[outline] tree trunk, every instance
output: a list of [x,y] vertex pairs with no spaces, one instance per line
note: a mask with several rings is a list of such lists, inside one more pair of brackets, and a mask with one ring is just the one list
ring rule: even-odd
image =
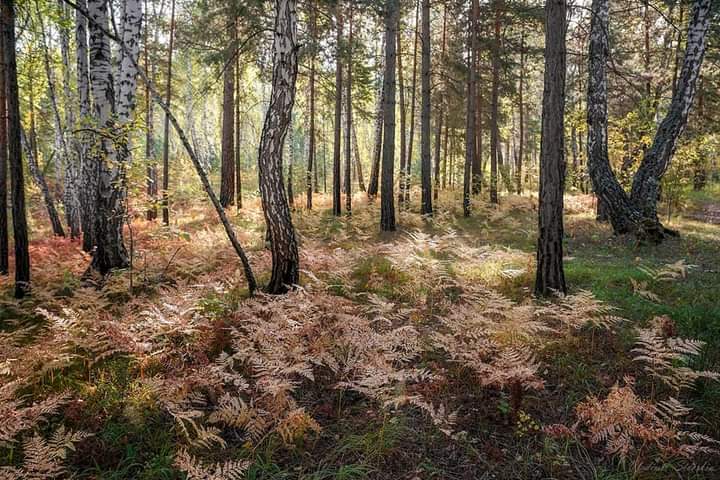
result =
[[229,44],[225,55],[223,91],[222,138],[222,149],[220,201],[224,208],[234,204],[235,187],[234,134],[234,99],[235,63],[234,59],[236,44],[236,19],[228,24]]
[[563,267],[563,197],[565,177],[564,126],[565,81],[566,67],[566,0],[547,0],[546,5],[545,65],[541,141],[540,182],[538,216],[539,220],[538,225],[537,270],[535,286],[535,294],[545,296],[555,293],[565,294],[567,290]]
[[8,220],[8,200],[7,187],[8,181],[7,177],[8,171],[7,105],[6,88],[6,76],[4,44],[5,37],[3,29],[3,34],[0,34],[0,275],[8,275],[9,271],[9,243]]
[[448,170],[448,161],[449,133],[449,114],[447,120],[445,123],[445,131],[443,151],[442,170],[442,189],[445,190],[448,185],[448,176],[447,178]]
[[60,218],[56,209],[53,197],[50,191],[42,171],[40,169],[35,158],[31,147],[24,133],[21,130],[21,140],[26,152],[28,162],[29,170],[34,180],[41,192],[54,235],[60,237],[65,237],[65,235]]
[[288,121],[288,131],[286,137],[287,162],[288,166],[287,177],[287,195],[289,207],[294,210],[293,174],[294,158],[294,138],[295,134],[292,122],[292,116]]
[[[444,97],[441,96],[445,94],[446,86],[443,78],[438,84],[444,86],[443,91],[437,95],[437,107],[435,144],[434,167],[434,184],[433,199],[437,202],[439,195],[440,184],[441,154],[441,147],[442,137]],[[445,5],[443,11],[442,43],[440,61],[441,66],[445,64],[446,42],[447,12],[447,5]]]
[[282,173],[282,149],[290,122],[294,102],[298,64],[297,59],[298,50],[296,4],[295,0],[276,0],[275,36],[273,46],[273,70],[270,106],[266,114],[261,139],[259,153],[259,182],[264,214],[270,238],[272,257],[272,275],[266,291],[272,294],[284,293],[299,282],[299,258],[297,241],[283,184]]
[[[71,239],[79,239],[81,235],[79,188],[79,158],[76,137],[69,134],[75,129],[75,110],[71,107],[72,103],[70,58],[70,34],[68,26],[70,22],[68,15],[68,8],[63,1],[59,0],[59,6],[62,16],[62,24],[59,28],[61,55],[63,67],[63,93],[65,109],[65,137],[66,151],[64,181],[64,195],[63,199],[66,219],[70,232]],[[69,141],[73,145],[72,150],[67,146]]]
[[21,146],[21,132],[17,75],[14,0],[4,0],[1,5],[0,9],[2,20],[3,59],[5,73],[7,101],[7,118],[8,152],[10,171],[11,195],[15,260],[15,298],[23,298],[30,290],[30,264],[28,243],[28,233],[25,206],[24,185]]
[[472,194],[476,195],[480,193],[482,186],[482,169],[479,152],[479,145],[481,141],[479,130],[480,117],[479,94],[479,83],[477,79],[479,68],[479,41],[478,37],[479,19],[479,4],[478,0],[472,0],[471,9],[471,14],[472,18],[471,27],[473,30],[471,34],[472,62],[471,67],[473,78],[473,88],[470,95],[475,97],[473,104],[475,118],[473,122],[473,141],[475,145],[472,152],[471,165],[471,186]]
[[645,154],[641,164],[634,178],[630,198],[633,205],[647,221],[654,223],[659,232],[663,232],[657,214],[657,201],[659,197],[660,183],[669,165],[676,148],[678,139],[685,128],[690,110],[696,93],[697,81],[707,45],[706,39],[710,21],[710,12],[711,0],[694,0],[690,14],[686,48],[683,64],[675,91],[668,112],[658,128],[652,144]]
[[352,53],[353,31],[353,12],[352,1],[348,5],[349,10],[348,21],[348,27],[349,31],[348,35],[347,58],[347,79],[345,99],[346,103],[345,108],[346,114],[345,137],[345,155],[344,178],[345,201],[346,211],[347,215],[351,215],[352,207],[352,191],[351,170],[352,158],[351,154],[352,146]]
[[426,215],[433,215],[432,196],[432,175],[431,152],[431,111],[430,72],[431,68],[430,49],[430,5],[429,0],[422,0],[422,58],[421,87],[422,91],[421,134],[421,214]]
[[240,61],[240,56],[238,51],[235,60],[235,69],[236,73],[235,88],[235,162],[236,206],[237,210],[242,209],[242,179],[241,156],[242,132],[241,128],[240,105],[240,82],[241,78]]
[[[169,225],[169,163],[169,138],[170,132],[168,115],[166,114],[164,120],[163,147],[163,168],[162,191],[162,212],[164,225]],[[168,57],[168,66],[166,84],[165,101],[169,109],[171,104],[172,84],[172,65],[175,30],[175,0],[171,0],[170,36],[169,40]],[[223,129],[223,135],[225,134]]]
[[383,74],[384,64],[383,60],[385,53],[385,39],[383,38],[380,54],[380,67],[377,80],[377,93],[375,113],[375,123],[374,136],[371,171],[367,192],[369,200],[373,200],[377,196],[380,164],[382,149],[383,116],[384,90]]
[[[80,185],[81,223],[83,234],[83,250],[88,253],[92,251],[95,245],[96,239],[94,223],[96,215],[97,168],[98,160],[91,151],[92,137],[88,132],[79,132],[78,152],[80,157]],[[78,0],[77,4],[79,9],[76,13],[76,69],[79,98],[80,124],[85,126],[92,125],[90,98],[90,83],[88,45],[88,19],[80,12],[88,10],[86,0]]]
[[417,77],[417,60],[418,46],[420,34],[420,0],[416,0],[415,24],[414,35],[413,58],[413,66],[410,115],[410,123],[409,134],[407,144],[407,159],[405,163],[405,167],[404,178],[405,178],[404,191],[405,196],[404,201],[405,208],[409,208],[412,174],[411,167],[412,163],[415,132],[416,116],[415,111],[416,107]]
[[464,167],[463,174],[463,213],[465,217],[469,217],[471,212],[472,165],[476,156],[476,110],[475,106],[476,94],[476,71],[474,67],[476,63],[475,56],[478,50],[472,47],[477,43],[475,39],[477,28],[475,10],[475,2],[474,0],[469,13],[468,28],[468,72],[466,116],[466,146]]
[[396,87],[395,83],[396,51],[396,45],[399,10],[398,0],[385,0],[384,18],[385,28],[385,72],[383,81],[384,85],[383,126],[382,173],[381,196],[381,213],[380,226],[382,231],[392,231],[396,230],[393,186],[394,182],[395,140],[395,129]]
[[397,38],[397,70],[399,94],[400,128],[400,161],[399,182],[398,205],[400,209],[407,208],[405,193],[405,189],[410,187],[406,174],[407,148],[407,127],[406,114],[405,91],[403,68],[403,62],[402,43],[401,39],[402,35],[401,21],[398,15]]
[[358,187],[361,192],[366,192],[363,172],[358,140],[357,137],[357,130],[356,125],[357,124],[353,123],[352,128],[352,134],[354,157],[354,161],[355,169],[357,176]]
[[317,46],[317,9],[316,0],[312,0],[310,8],[310,58],[309,95],[309,130],[308,135],[309,139],[306,184],[306,206],[308,210],[312,210],[313,194],[313,171],[315,175],[315,189],[317,192],[317,175],[316,156],[315,112],[315,84],[316,68]]
[[335,89],[335,111],[334,134],[333,167],[333,214],[338,217],[341,213],[341,178],[340,180],[341,144],[342,102],[342,83],[343,78],[342,49],[343,22],[341,5],[338,1],[336,8],[336,66]]
[[525,72],[525,31],[523,22],[521,31],[520,48],[520,66],[519,89],[519,127],[518,150],[517,155],[515,176],[516,184],[516,191],[519,196],[523,193],[522,170],[522,165],[524,153],[525,135],[525,115],[524,94]]
[[[157,218],[157,167],[155,158],[154,113],[152,97],[146,87],[146,96],[145,100],[146,114],[146,147],[145,151],[146,167],[146,191],[150,204],[149,208],[146,212],[146,219],[151,222]],[[155,82],[154,67],[151,74],[149,59],[149,38],[150,23],[148,9],[148,0],[145,0],[145,9],[146,13],[144,37],[144,67],[146,76]]]
[[492,45],[492,75],[491,98],[491,141],[490,139],[491,158],[490,199],[493,204],[498,204],[498,167],[499,162],[498,158],[500,153],[498,150],[499,144],[499,111],[498,113],[499,93],[500,59],[501,25],[501,0],[494,0],[494,37]]

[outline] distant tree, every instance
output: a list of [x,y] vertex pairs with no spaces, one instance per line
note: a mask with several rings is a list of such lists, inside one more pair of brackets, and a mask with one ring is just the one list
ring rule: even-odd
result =
[[566,0],[548,0],[545,7],[546,13],[545,36],[545,60],[541,140],[540,179],[538,223],[537,267],[535,289],[536,295],[549,295],[556,292],[565,294],[567,290],[563,266],[563,200],[565,176],[564,116],[565,102],[566,50],[566,33],[567,27]]
[[296,234],[293,226],[282,176],[282,154],[284,142],[290,123],[295,97],[298,61],[296,0],[275,0],[276,17],[274,30],[272,88],[270,104],[266,114],[260,142],[259,157],[259,183],[264,214],[269,234],[272,257],[272,275],[266,291],[273,294],[284,293],[299,282],[299,258]]

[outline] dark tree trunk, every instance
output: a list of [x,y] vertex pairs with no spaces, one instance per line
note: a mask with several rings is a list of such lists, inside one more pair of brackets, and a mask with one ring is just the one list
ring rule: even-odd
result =
[[398,0],[385,0],[384,18],[385,28],[385,63],[383,109],[383,134],[381,200],[381,214],[380,225],[382,231],[392,231],[396,230],[393,186],[394,182],[395,121],[396,95],[395,74],[396,60],[396,45],[399,10]]
[[525,115],[524,94],[525,72],[525,30],[523,24],[521,32],[520,49],[520,66],[519,89],[519,130],[518,149],[516,163],[515,179],[516,183],[516,191],[518,195],[523,194],[522,170],[524,154],[525,134]]
[[490,201],[496,205],[498,202],[498,186],[499,142],[499,114],[498,110],[499,96],[500,66],[501,19],[501,0],[494,0],[494,37],[492,45],[492,74],[491,97],[491,135],[490,146],[491,152]]
[[241,127],[240,104],[241,100],[240,95],[240,81],[241,77],[240,62],[240,56],[238,51],[235,57],[235,69],[236,73],[235,90],[235,182],[236,186],[235,197],[237,211],[238,210],[242,209],[242,176],[241,155],[242,133]]
[[535,286],[535,294],[544,296],[567,291],[563,267],[563,197],[565,177],[564,138],[564,114],[566,59],[566,0],[547,0],[546,5],[545,65],[542,118],[540,175],[538,239],[537,256],[537,272]]
[[[155,155],[154,118],[154,105],[152,99],[152,95],[146,90],[146,148],[145,152],[146,164],[146,191],[150,204],[146,214],[146,220],[151,221],[157,219],[157,167]],[[145,0],[145,9],[146,13],[144,39],[144,67],[146,76],[155,82],[155,68],[153,67],[151,72],[149,60],[149,37],[150,23],[147,4],[148,0]]]
[[333,214],[338,217],[341,213],[341,160],[342,100],[343,69],[342,56],[342,46],[343,24],[342,12],[340,2],[336,7],[336,65],[335,88],[335,111],[334,134],[333,165]]
[[287,162],[288,166],[287,175],[287,190],[286,190],[289,206],[294,212],[294,197],[293,182],[294,150],[294,129],[292,123],[292,116],[288,121],[288,131],[286,136],[287,156]]
[[476,42],[475,37],[477,33],[476,28],[475,3],[474,1],[469,13],[468,30],[468,69],[469,73],[467,86],[466,127],[465,141],[466,143],[463,182],[463,212],[465,217],[469,217],[471,212],[472,165],[476,155],[476,109],[475,105],[476,95],[476,71],[474,67],[476,63],[475,57],[477,50],[472,47]]
[[413,62],[410,110],[410,121],[409,134],[407,142],[407,158],[405,164],[405,168],[404,177],[405,181],[404,186],[404,207],[409,209],[412,174],[411,166],[412,164],[414,141],[415,135],[416,116],[415,112],[416,108],[417,78],[417,57],[420,32],[419,26],[420,22],[420,4],[421,0],[416,0],[414,39],[413,54]]
[[351,168],[352,162],[352,67],[353,18],[353,12],[352,1],[348,5],[349,12],[348,19],[348,28],[347,65],[347,81],[345,99],[346,124],[345,127],[345,153],[344,176],[345,204],[347,215],[351,215],[352,207],[352,172]]
[[234,103],[235,63],[234,59],[236,43],[236,20],[232,20],[228,26],[229,43],[225,57],[223,91],[222,140],[221,145],[222,149],[221,156],[221,178],[220,201],[224,208],[234,204],[235,188],[234,135]]
[[317,44],[317,10],[316,0],[312,0],[310,8],[310,56],[309,97],[309,130],[308,135],[309,139],[306,181],[306,206],[308,210],[312,210],[313,194],[313,171],[315,175],[315,191],[317,191],[316,141],[315,124],[315,87]]
[[21,130],[19,104],[19,95],[17,78],[14,0],[3,0],[1,7],[2,26],[3,56],[7,102],[7,124],[8,154],[10,170],[11,194],[15,259],[15,298],[21,298],[30,292],[30,266],[28,233],[26,216],[21,145]]
[[398,18],[397,35],[397,70],[399,94],[400,128],[400,160],[398,206],[401,209],[406,208],[405,201],[405,189],[410,187],[406,174],[407,148],[407,129],[405,93],[405,88],[403,70],[403,59],[401,35],[402,31],[400,18]]
[[8,171],[7,118],[6,79],[5,57],[4,46],[5,36],[3,33],[0,37],[0,275],[7,275],[9,272],[9,243],[8,220],[8,199],[7,188],[8,180],[7,175]]
[[[164,225],[169,225],[169,172],[169,137],[170,133],[169,124],[169,120],[167,113],[164,118],[163,149],[163,168],[162,191],[162,212]],[[167,79],[165,97],[165,101],[168,107],[171,105],[172,83],[172,65],[175,29],[175,0],[171,0],[171,10],[170,35],[168,53],[168,62]],[[223,135],[225,134],[223,129]]]
[[[442,135],[444,108],[444,98],[441,96],[445,94],[446,86],[443,79],[438,83],[443,86],[443,90],[438,96],[437,107],[435,145],[434,166],[434,187],[433,196],[435,201],[437,202],[439,195],[440,186],[441,152]],[[441,66],[445,64],[446,42],[447,16],[447,5],[445,4],[443,12],[442,43],[440,61]]]
[[358,187],[361,192],[366,192],[363,172],[357,136],[357,130],[356,125],[357,124],[353,123],[352,128],[352,138],[354,157],[354,163],[355,169],[357,176]]
[[471,13],[472,19],[471,27],[473,31],[470,48],[472,48],[472,63],[470,67],[473,78],[473,86],[470,95],[474,96],[473,108],[474,106],[473,140],[475,146],[473,149],[471,161],[471,173],[472,177],[471,184],[472,194],[476,195],[481,192],[482,184],[482,171],[478,145],[482,142],[479,130],[480,117],[479,86],[478,78],[479,66],[479,41],[478,37],[479,19],[479,4],[478,0],[473,0],[471,5],[472,11]]
[[272,255],[272,275],[266,291],[272,294],[283,293],[299,283],[299,258],[297,240],[283,183],[282,172],[282,154],[284,142],[290,123],[294,101],[298,66],[297,59],[298,50],[296,4],[295,0],[276,0],[275,34],[273,46],[273,69],[271,98],[264,122],[259,151],[259,182],[264,214],[269,235]]
[[378,83],[376,104],[375,113],[375,129],[373,147],[371,171],[370,176],[367,193],[370,200],[374,200],[377,195],[378,189],[380,165],[382,150],[383,114],[384,92],[383,83],[383,75],[382,71],[384,67],[384,62],[382,59],[385,54],[384,48],[385,44],[383,39],[383,45],[380,51],[381,58],[380,65],[380,71],[378,74]]
[[430,7],[429,0],[422,0],[422,58],[421,87],[422,91],[421,132],[421,214],[426,215],[433,215],[432,196],[432,175],[431,152],[431,111],[430,72],[431,68],[430,49]]

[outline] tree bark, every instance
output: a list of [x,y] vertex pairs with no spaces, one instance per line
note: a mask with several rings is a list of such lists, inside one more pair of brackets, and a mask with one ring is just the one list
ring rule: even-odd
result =
[[475,37],[477,33],[476,17],[475,12],[475,0],[474,0],[468,17],[468,74],[467,93],[466,116],[466,139],[465,158],[463,174],[463,213],[465,217],[469,217],[471,213],[472,166],[476,155],[476,109],[475,105],[476,95],[476,71],[474,67],[476,63],[475,56],[478,50],[472,47],[476,44]]
[[385,0],[384,8],[385,42],[386,47],[385,56],[385,72],[383,81],[384,85],[383,126],[382,172],[381,195],[381,211],[380,226],[382,231],[392,231],[396,230],[395,219],[394,196],[393,187],[394,183],[395,139],[395,116],[396,100],[395,69],[397,61],[396,56],[396,45],[399,10],[398,0]]
[[[91,147],[93,140],[90,134],[86,132],[79,132],[78,137],[78,153],[80,157],[80,183],[81,225],[83,233],[83,251],[92,252],[96,242],[95,228],[94,223],[96,215],[97,168],[98,160],[91,151]],[[88,49],[88,20],[81,12],[87,11],[87,5],[86,0],[78,0],[76,16],[76,71],[79,96],[80,126],[90,126],[94,123],[91,117],[89,60]]]
[[[440,185],[441,151],[442,133],[444,109],[444,99],[442,95],[446,94],[446,86],[443,77],[438,84],[443,86],[443,90],[438,96],[437,102],[435,146],[434,165],[434,184],[433,199],[437,202],[439,195]],[[440,62],[441,66],[445,64],[446,44],[447,12],[447,5],[445,5],[443,11],[443,20],[441,49]],[[440,73],[442,78],[443,72]]]
[[678,139],[686,127],[688,117],[697,89],[697,82],[707,45],[706,39],[711,17],[711,0],[695,0],[691,8],[684,59],[677,85],[668,112],[658,128],[652,144],[645,154],[641,164],[634,178],[630,198],[633,205],[645,219],[654,223],[658,231],[663,232],[657,215],[657,201],[659,197],[660,183],[669,166],[672,157],[676,149]]
[[241,127],[240,106],[241,101],[240,96],[240,81],[241,77],[240,60],[240,56],[238,51],[235,58],[235,70],[236,74],[235,85],[235,182],[236,186],[235,195],[235,201],[237,210],[242,209],[242,178],[241,155],[242,133]]
[[[145,100],[146,114],[146,147],[145,151],[146,167],[146,192],[151,205],[146,212],[146,220],[151,221],[157,219],[157,168],[155,156],[154,119],[154,111],[152,97],[146,87],[146,96]],[[151,74],[149,59],[149,38],[150,23],[148,9],[148,0],[145,0],[145,9],[146,13],[144,37],[144,67],[146,76],[155,82],[154,67]]]
[[[169,218],[170,214],[169,207],[169,140],[170,130],[167,112],[164,119],[163,146],[163,168],[162,191],[162,212],[164,225],[169,225]],[[175,0],[171,0],[170,35],[168,53],[168,66],[166,84],[165,101],[169,109],[171,104],[172,84],[172,66],[174,42],[175,30]]]
[[418,46],[420,34],[420,0],[416,0],[414,39],[413,54],[413,67],[411,93],[410,122],[409,133],[407,143],[407,159],[405,163],[404,180],[404,196],[405,194],[404,202],[405,208],[409,208],[412,176],[412,172],[411,168],[415,133],[416,116],[415,111],[416,107],[417,79],[417,60]]
[[421,123],[421,214],[426,215],[433,215],[432,196],[432,175],[431,152],[431,105],[430,76],[431,64],[430,51],[431,47],[430,42],[430,5],[429,0],[422,0],[422,41],[421,90],[422,100]]
[[6,77],[4,43],[5,37],[4,33],[0,35],[0,275],[8,275],[9,271],[9,243],[8,220],[8,194],[7,190],[8,178],[8,157],[7,114]]
[[259,150],[259,182],[264,214],[270,238],[272,257],[272,275],[266,291],[272,294],[284,293],[299,282],[299,258],[297,241],[283,184],[282,173],[282,149],[290,122],[294,102],[298,64],[297,23],[296,4],[295,0],[276,0],[275,32],[273,47],[273,70],[270,106],[266,114]]
[[367,192],[369,200],[374,200],[377,195],[378,189],[380,165],[382,150],[383,117],[384,89],[383,75],[384,63],[383,59],[385,54],[385,40],[383,36],[382,46],[380,52],[380,67],[377,80],[377,93],[375,113],[375,123],[374,136],[371,171]]
[[0,7],[2,22],[3,57],[7,100],[7,119],[8,153],[10,172],[11,196],[15,261],[15,298],[22,298],[30,292],[30,265],[27,221],[26,217],[21,145],[21,132],[17,75],[14,0],[4,0]]
[[353,143],[354,161],[355,169],[357,176],[358,187],[361,192],[366,192],[363,172],[358,140],[357,137],[357,130],[356,125],[357,124],[353,123],[352,128],[352,137]]
[[311,211],[313,200],[313,172],[315,175],[315,189],[317,192],[317,175],[316,156],[315,112],[316,93],[315,88],[317,45],[317,7],[316,0],[312,0],[310,8],[310,63],[309,90],[309,130],[308,135],[309,139],[306,184],[306,208]]
[[499,144],[499,111],[498,113],[499,93],[500,59],[501,25],[501,0],[494,0],[493,8],[494,12],[494,36],[492,46],[492,74],[491,97],[491,137],[490,144],[491,154],[490,199],[491,203],[498,204],[498,157],[500,153],[498,150]]
[[234,59],[236,44],[236,19],[232,19],[228,26],[229,44],[226,53],[224,66],[222,132],[222,150],[220,202],[226,208],[234,203],[235,188],[234,135],[234,98],[235,64]]
[[334,134],[333,165],[333,214],[338,217],[341,213],[341,181],[340,177],[341,147],[342,100],[343,69],[342,62],[342,46],[343,20],[341,8],[339,1],[336,10],[336,66],[335,89],[335,111]]
[[473,122],[473,141],[475,145],[472,152],[471,165],[471,186],[472,194],[476,195],[480,193],[482,188],[482,168],[479,154],[481,143],[481,136],[479,130],[480,119],[479,84],[478,80],[479,64],[479,11],[479,4],[478,0],[472,0],[471,7],[471,14],[472,18],[471,27],[473,30],[471,34],[472,63],[470,67],[473,77],[473,86],[470,95],[475,97],[473,104],[475,118]]
[[566,60],[566,0],[547,0],[546,5],[545,64],[541,140],[540,185],[539,197],[538,218],[539,234],[537,252],[537,270],[535,286],[535,294],[545,296],[555,293],[565,294],[567,290],[563,267],[563,197],[565,177],[564,117]]
[[523,193],[522,171],[524,154],[525,136],[525,115],[524,94],[525,72],[525,29],[523,23],[521,28],[520,51],[520,71],[518,95],[519,95],[519,127],[518,150],[517,155],[515,176],[516,184],[516,191],[518,195]]
[[397,37],[397,51],[396,55],[397,61],[397,70],[399,94],[400,128],[400,154],[399,177],[398,205],[400,209],[406,208],[405,188],[409,188],[409,183],[406,174],[407,150],[407,130],[405,92],[405,88],[403,71],[402,32],[400,16],[398,16]]
[[353,31],[353,12],[352,1],[348,5],[349,12],[348,17],[348,30],[347,63],[347,76],[345,100],[346,123],[345,128],[345,154],[344,177],[345,202],[346,214],[351,216],[352,206],[352,191],[351,170],[352,158],[351,154],[352,146],[352,53]]

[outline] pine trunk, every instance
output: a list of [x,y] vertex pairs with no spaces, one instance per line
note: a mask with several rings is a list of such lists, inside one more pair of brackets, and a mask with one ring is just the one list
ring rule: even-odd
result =
[[422,15],[421,84],[422,105],[421,112],[421,214],[426,215],[433,215],[432,196],[432,174],[431,151],[431,111],[430,72],[431,68],[430,49],[430,5],[429,0],[422,0]]
[[317,55],[317,9],[316,0],[312,0],[310,10],[310,59],[309,96],[309,130],[308,135],[309,139],[306,184],[306,206],[308,210],[312,210],[313,194],[313,172],[315,176],[315,190],[317,191],[316,141],[315,124],[315,94],[316,59]]
[[399,182],[398,205],[400,209],[406,208],[405,201],[405,189],[410,187],[406,176],[407,146],[406,110],[405,95],[405,90],[403,70],[403,64],[402,41],[401,36],[402,30],[399,17],[398,24],[396,32],[397,50],[396,56],[397,60],[397,70],[399,94],[400,128],[400,159]]
[[[170,122],[167,113],[164,118],[163,145],[163,168],[162,191],[162,206],[163,224],[167,226],[169,222],[170,213],[169,208],[169,148]],[[170,35],[168,53],[168,66],[166,84],[165,101],[168,108],[171,104],[172,84],[172,65],[175,30],[175,0],[171,0]]]
[[482,169],[480,156],[481,138],[479,125],[481,120],[480,114],[479,87],[479,83],[477,79],[479,70],[479,14],[479,4],[478,0],[472,0],[472,17],[471,26],[472,30],[471,34],[472,62],[470,67],[473,78],[473,85],[470,95],[475,97],[473,104],[473,114],[475,117],[473,124],[473,141],[475,145],[472,152],[471,165],[472,182],[471,183],[472,194],[476,195],[480,193],[482,188]]
[[9,272],[9,243],[8,220],[8,197],[7,186],[8,182],[7,117],[6,78],[4,43],[5,37],[4,33],[0,35],[0,275],[7,275]]
[[498,158],[500,154],[498,150],[499,144],[499,111],[498,113],[499,93],[500,61],[501,21],[500,4],[501,0],[494,0],[494,37],[492,45],[492,74],[491,97],[491,121],[490,158],[491,164],[490,187],[490,199],[491,203],[498,204]]
[[223,91],[223,100],[221,156],[221,177],[220,200],[224,208],[234,204],[235,188],[234,135],[234,101],[235,63],[234,59],[236,44],[236,24],[234,19],[227,27],[229,42],[225,57]]
[[386,47],[385,56],[385,72],[383,80],[384,101],[383,110],[383,132],[381,200],[381,211],[380,226],[382,231],[392,231],[396,230],[395,218],[394,195],[393,189],[394,183],[395,139],[395,118],[396,98],[395,70],[397,61],[396,54],[396,45],[399,10],[398,0],[385,0],[384,8],[385,42]]
[[342,96],[343,73],[342,58],[342,46],[343,20],[340,2],[336,7],[336,66],[335,89],[335,112],[334,133],[333,166],[333,214],[338,217],[341,213],[341,181],[340,177],[341,173],[341,150]]
[[344,176],[345,206],[347,215],[351,215],[352,207],[352,190],[351,171],[352,157],[351,153],[352,147],[352,53],[353,31],[353,15],[352,2],[349,3],[348,27],[347,66],[347,80],[345,98],[345,111],[346,115],[345,136],[345,153]]
[[544,296],[560,293],[565,294],[567,290],[563,267],[563,198],[565,177],[564,118],[566,60],[566,0],[547,0],[546,7],[545,63],[541,139],[540,182],[538,216],[539,220],[538,225],[537,270],[535,286],[535,294]]
[[466,139],[465,157],[463,173],[463,213],[465,217],[470,217],[471,211],[472,165],[476,156],[476,110],[475,105],[476,95],[476,71],[474,67],[476,63],[475,58],[477,51],[473,46],[476,42],[475,38],[476,32],[476,18],[474,14],[475,7],[473,3],[469,17],[468,24],[468,74],[467,93],[466,116]]
[[7,125],[8,153],[10,173],[11,195],[15,260],[15,298],[21,298],[30,292],[30,266],[28,232],[26,215],[21,145],[21,129],[17,75],[14,0],[4,0],[0,7],[0,12],[2,21],[3,59],[5,72],[7,103]]
[[382,150],[383,117],[384,89],[383,77],[385,48],[385,39],[383,38],[382,46],[380,52],[380,71],[378,72],[376,105],[375,112],[375,123],[374,136],[371,171],[367,192],[369,200],[374,200],[377,195],[378,189],[380,165]]
[[357,135],[357,130],[356,125],[357,124],[353,123],[352,128],[352,137],[353,143],[354,161],[355,169],[357,176],[358,187],[361,192],[366,192],[365,184],[360,153],[358,140]]
[[299,283],[299,258],[297,240],[283,183],[282,172],[282,151],[284,142],[290,123],[294,101],[298,66],[297,55],[298,50],[296,4],[294,0],[276,0],[275,36],[273,46],[273,70],[270,106],[266,114],[261,139],[259,153],[259,182],[264,214],[269,234],[272,256],[272,275],[266,291],[272,294],[281,294]]

